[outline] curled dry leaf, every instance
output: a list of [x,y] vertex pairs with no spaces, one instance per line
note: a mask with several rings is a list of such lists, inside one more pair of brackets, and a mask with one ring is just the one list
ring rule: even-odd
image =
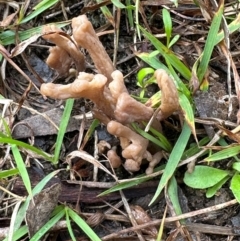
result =
[[[152,221],[150,217],[144,209],[143,211],[143,208],[137,205],[132,205],[131,208],[132,213],[138,225],[144,224],[148,223]],[[153,226],[150,226],[150,227],[142,229],[142,231],[156,238],[158,233],[157,229]]]

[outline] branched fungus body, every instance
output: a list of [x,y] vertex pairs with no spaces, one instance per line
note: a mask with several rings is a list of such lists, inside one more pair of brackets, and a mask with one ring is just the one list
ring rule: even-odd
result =
[[[122,73],[114,68],[110,59],[95,32],[91,24],[84,14],[72,20],[73,34],[73,38],[69,39],[64,36],[64,34],[59,34],[60,30],[53,33],[46,34],[44,37],[58,45],[50,50],[50,55],[48,59],[48,64],[59,72],[68,69],[71,63],[70,56],[78,69],[85,64],[78,65],[83,62],[80,50],[76,47],[75,43],[79,46],[87,49],[99,73],[95,75],[83,72],[80,72],[74,82],[66,85],[49,83],[41,85],[41,93],[46,96],[57,99],[78,98],[84,98],[92,100],[94,103],[93,113],[95,118],[99,119],[102,123],[106,125],[109,133],[119,138],[122,151],[122,156],[125,160],[123,165],[127,171],[135,172],[139,170],[144,158],[149,162],[149,166],[146,170],[147,174],[152,173],[154,168],[162,158],[161,151],[152,156],[148,150],[149,141],[131,129],[130,124],[134,122],[140,123],[143,121],[149,122],[154,113],[153,109],[139,102],[129,95],[128,91],[124,83],[124,79]],[[157,116],[159,120],[163,120],[179,109],[178,95],[176,87],[173,81],[164,70],[156,70],[154,75],[162,92],[160,111]],[[112,165],[115,168],[121,165],[121,159],[117,154],[115,149],[111,149],[107,154]],[[52,63],[50,60],[52,56],[57,54],[59,52],[58,62]],[[66,67],[60,67],[66,63]],[[76,61],[79,55],[80,60]]]

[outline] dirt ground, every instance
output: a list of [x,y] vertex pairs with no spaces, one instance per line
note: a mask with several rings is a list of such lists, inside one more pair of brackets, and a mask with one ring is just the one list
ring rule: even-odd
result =
[[[92,165],[76,157],[71,164],[71,168],[76,172],[70,174],[69,170],[62,171],[51,183],[61,183],[62,190],[58,201],[76,209],[102,240],[156,240],[156,235],[166,207],[168,206],[166,218],[170,218],[176,215],[166,193],[162,193],[152,206],[148,205],[156,191],[159,181],[159,176],[138,185],[101,197],[97,195],[109,188],[114,181],[112,177],[99,169],[98,182],[94,182],[93,177],[94,171]],[[32,143],[48,153],[52,153],[57,135],[57,130],[38,113],[45,113],[59,126],[63,109],[64,101],[43,97],[37,90],[41,85],[41,81],[65,84],[72,82],[74,78],[62,77],[46,65],[45,61],[48,55],[48,49],[51,44],[42,38],[38,38],[36,42],[30,44],[22,54],[12,60],[28,75],[35,85],[28,91],[29,83],[15,68],[7,64],[5,70],[6,78],[1,81],[1,95],[20,104],[20,108],[15,107],[11,120],[12,136],[17,139]],[[175,175],[178,187],[178,197],[183,213],[190,214],[181,220],[165,221],[162,240],[231,241],[240,240],[240,210],[238,204],[230,202],[235,198],[226,183],[213,198],[206,198],[206,190],[197,190],[186,186],[183,181],[183,176],[187,169],[187,164],[177,168]],[[95,1],[62,1],[62,6],[60,3],[23,26],[25,29],[49,23],[64,21],[85,13],[92,24],[111,59],[116,55],[116,68],[123,73],[125,83],[130,93],[136,96],[139,92],[139,88],[136,83],[136,75],[139,69],[149,66],[136,56],[137,52],[150,52],[156,49],[143,36],[134,43],[135,29],[130,29],[127,17],[127,13],[123,8],[119,13],[119,39],[117,47],[114,41],[114,28],[104,16]],[[161,13],[162,7],[169,9],[173,24],[173,36],[179,33],[180,39],[172,46],[172,50],[191,70],[204,46],[207,34],[209,30],[210,22],[206,22],[204,13],[191,1],[181,1],[176,8],[170,0],[162,1],[141,1],[139,13],[140,25],[149,30],[165,44],[164,27]],[[233,110],[229,116],[229,108],[227,74],[227,65],[226,58],[219,47],[215,47],[210,62],[208,71],[209,89],[204,92],[197,91],[193,97],[196,107],[195,117],[199,120],[207,117],[211,119],[232,123],[233,127],[237,125],[238,102],[234,82],[231,82]],[[41,165],[33,158],[28,159],[28,170],[33,187],[47,174],[54,170],[69,167],[65,157],[73,151],[77,150],[80,126],[82,122],[81,116],[91,111],[93,105],[90,100],[79,99],[75,101],[72,115],[80,118],[71,118],[64,140],[58,165],[53,166],[45,160],[41,160]],[[98,141],[103,140],[113,145],[119,145],[119,140],[107,133],[105,125],[99,125],[96,129],[96,136],[92,136],[83,149],[93,157],[96,149],[95,141],[97,135]],[[173,117],[162,121],[164,135],[174,144],[181,132],[179,119]],[[237,69],[240,69],[239,50],[239,30],[230,36],[230,52]],[[50,233],[46,240],[71,240],[66,228],[60,227]],[[218,129],[214,126],[207,126],[198,121],[196,123],[197,134],[199,138],[216,133]],[[139,172],[129,173],[122,167],[116,169],[116,175],[119,180],[133,178],[145,172],[146,167],[144,164]],[[27,194],[23,182],[18,178],[12,184],[12,191],[18,195],[23,196]],[[12,209],[6,212],[0,211],[0,227],[5,228],[9,226]],[[124,201],[128,202],[136,220],[135,227],[131,224],[123,205]],[[97,73],[88,54],[84,51],[86,59],[86,73]],[[79,228],[73,226],[77,240],[89,240]],[[150,85],[147,90],[147,97],[151,96],[158,91],[157,85]],[[83,128],[85,134],[92,122],[93,118],[87,116]],[[216,165],[227,170],[231,158]],[[238,12],[238,3],[226,2],[225,8],[235,5],[235,17]],[[11,161],[3,163],[2,170],[9,169]],[[106,1],[109,8],[117,15],[110,1]],[[214,11],[211,2],[206,1],[204,4]],[[69,25],[63,28],[67,33],[71,34],[71,29]],[[2,146],[0,155],[5,156],[5,150]],[[79,185],[80,181],[84,181],[84,186]],[[8,47],[9,52],[14,45]],[[220,207],[225,202],[226,206]],[[34,5],[32,0],[30,7]],[[159,164],[165,164],[166,160]],[[4,206],[0,204],[1,210]],[[227,139],[230,145],[231,140]]]

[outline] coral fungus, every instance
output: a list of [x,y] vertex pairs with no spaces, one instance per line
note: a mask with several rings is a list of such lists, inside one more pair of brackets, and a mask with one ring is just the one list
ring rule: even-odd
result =
[[[154,111],[153,109],[139,102],[130,96],[124,82],[122,73],[114,68],[112,63],[104,48],[98,38],[91,24],[84,15],[73,19],[72,24],[73,30],[73,42],[57,33],[46,35],[44,36],[58,45],[49,51],[51,56],[55,52],[60,51],[63,56],[64,50],[74,59],[75,65],[78,65],[76,59],[78,55],[81,56],[78,52],[74,54],[70,51],[77,51],[74,41],[76,41],[77,45],[87,49],[99,73],[95,75],[82,72],[81,71],[74,82],[66,85],[49,83],[41,85],[41,94],[57,99],[78,98],[84,98],[92,100],[94,103],[93,115],[106,125],[109,133],[118,137],[122,148],[122,156],[125,160],[124,166],[126,170],[134,172],[139,170],[143,159],[149,160],[149,166],[146,172],[149,173],[153,172],[153,168],[158,164],[162,157],[161,151],[152,156],[148,151],[149,141],[132,130],[129,124],[133,122],[149,121],[153,115]],[[173,81],[164,70],[156,70],[154,75],[162,92],[160,110],[157,117],[159,120],[163,120],[179,109],[178,95],[176,87]],[[121,164],[121,160],[114,149],[108,151],[108,155],[113,167],[117,167]],[[60,66],[51,64],[51,67],[56,66],[58,71]],[[70,44],[67,48],[63,46]],[[61,65],[62,58],[59,60]],[[66,60],[68,65],[69,60]]]

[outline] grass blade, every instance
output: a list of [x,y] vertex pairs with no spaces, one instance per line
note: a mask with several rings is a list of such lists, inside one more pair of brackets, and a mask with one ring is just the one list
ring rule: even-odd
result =
[[[26,199],[26,200],[19,210],[18,215],[17,213],[16,221],[14,225],[14,229],[15,231],[19,229],[25,216],[26,211],[29,205],[29,203],[32,198],[33,197],[29,196]],[[32,192],[33,196],[41,191],[46,184],[61,170],[57,170],[49,174],[45,177],[33,188]]]
[[216,12],[214,17],[209,31],[204,49],[202,58],[200,62],[199,67],[197,72],[198,78],[200,82],[201,83],[206,72],[208,68],[209,63],[212,53],[214,46],[215,46],[217,33],[218,33],[221,22],[223,11],[224,6],[222,1],[217,12]]
[[59,157],[62,144],[63,139],[65,134],[70,117],[74,102],[74,99],[68,99],[66,102],[65,108],[64,109],[63,116],[62,116],[59,128],[58,137],[57,135],[56,145],[54,153],[53,164],[57,164],[58,162]]
[[1,133],[0,134],[0,143],[12,144],[29,150],[41,156],[47,160],[52,162],[52,156],[51,156],[47,153],[35,147],[23,142],[7,137]]
[[179,59],[173,52],[164,45],[155,37],[140,26],[139,27],[144,34],[146,38],[148,38],[150,41],[163,57],[165,58],[166,62],[170,62],[173,66],[185,79],[190,80],[191,76],[191,72]]
[[233,157],[234,156],[240,153],[240,147],[238,144],[237,146],[229,147],[213,154],[210,156],[204,159],[204,161],[209,162],[223,160],[227,158]]
[[36,9],[22,20],[20,21],[21,25],[23,23],[25,23],[29,21],[40,14],[44,11],[48,9],[58,2],[60,0],[44,0],[46,1],[41,1],[38,5],[33,8]]
[[185,122],[181,133],[169,157],[169,159],[166,166],[162,176],[155,194],[151,201],[149,205],[151,205],[157,198],[160,194],[163,189],[166,185],[169,180],[172,176],[175,171],[178,164],[181,159],[183,153],[185,149],[188,142],[189,138],[191,134],[191,131],[189,127],[186,122]]
[[12,168],[14,169],[5,170],[1,170],[0,175],[0,179],[1,179],[13,176],[18,174],[19,172],[20,171],[16,168]]
[[34,236],[29,240],[32,241],[37,241],[41,240],[41,237],[45,234],[46,234],[48,230],[49,230],[64,216],[65,212],[65,210],[63,209],[54,216],[43,226],[41,228],[38,232],[34,234]]
[[95,233],[81,217],[76,213],[72,210],[68,208],[66,208],[66,210],[71,218],[85,233],[90,239],[91,240],[97,241],[101,241],[101,240]]
[[19,150],[17,146],[13,144],[11,147],[13,154],[15,160],[21,177],[23,181],[25,187],[30,197],[31,196],[32,198],[32,192],[30,179],[24,162],[21,155]]
[[164,8],[163,7],[162,14],[164,25],[165,31],[167,38],[167,46],[169,49],[169,45],[172,33],[172,22],[171,17],[169,11]]
[[69,234],[71,238],[71,240],[76,241],[76,239],[73,232],[71,225],[71,223],[68,212],[67,210],[69,209],[65,208],[66,222]]
[[195,125],[194,115],[194,111],[192,106],[190,102],[186,96],[182,93],[179,92],[179,101],[184,117],[185,120],[188,124],[191,129],[193,134],[195,138],[196,141],[197,139]]

